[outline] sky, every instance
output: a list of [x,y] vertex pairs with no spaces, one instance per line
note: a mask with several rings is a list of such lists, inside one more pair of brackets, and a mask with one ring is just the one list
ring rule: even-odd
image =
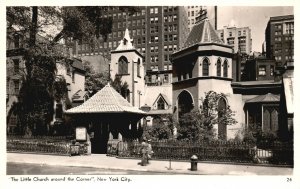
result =
[[262,44],[265,38],[265,30],[270,17],[275,16],[287,15],[294,14],[294,10],[292,6],[271,6],[273,7],[267,6],[218,6],[218,29],[222,29],[224,25],[225,26],[230,26],[234,25],[237,27],[250,27],[251,31],[252,39],[252,51],[261,52],[262,50]]

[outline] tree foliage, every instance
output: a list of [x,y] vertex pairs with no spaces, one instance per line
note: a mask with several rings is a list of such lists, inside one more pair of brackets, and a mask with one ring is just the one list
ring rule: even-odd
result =
[[153,120],[153,125],[151,126],[145,126],[143,129],[143,137],[146,138],[150,139],[155,140],[172,139],[173,137],[174,126],[173,123],[173,116],[171,115],[158,115],[160,116],[155,116]]
[[122,81],[122,77],[117,75],[116,75],[114,79],[114,80],[111,81],[111,86],[126,99],[127,98],[129,94],[128,84],[125,80],[125,82]]
[[198,141],[201,140],[211,140],[215,139],[215,132],[214,125],[220,123],[226,124],[227,126],[238,123],[234,118],[234,113],[231,109],[227,103],[225,108],[221,110],[218,110],[218,105],[219,99],[224,97],[226,95],[218,93],[211,91],[206,93],[205,97],[202,101],[200,108],[184,114],[180,117],[177,130],[178,134],[177,139],[182,140]]
[[[111,17],[102,16],[109,11],[108,7],[99,6],[87,7],[36,7],[38,6],[28,7],[15,6],[6,8],[7,28],[8,31],[16,31],[23,36],[24,57],[26,73],[22,81],[22,85],[20,91],[18,107],[18,115],[23,133],[27,135],[42,135],[47,134],[47,129],[52,118],[53,114],[53,100],[64,97],[57,95],[56,92],[65,90],[55,84],[56,64],[58,60],[63,60],[67,58],[67,54],[63,53],[62,45],[58,44],[61,39],[82,40],[87,42],[91,42],[102,35],[105,39],[107,34],[111,33],[112,22]],[[129,13],[136,11],[136,8],[122,7],[120,9]],[[51,28],[56,28],[57,32],[52,32]]]
[[128,85],[128,83],[122,81],[122,77],[116,74],[113,81],[109,76],[108,72],[102,71],[104,72],[97,72],[94,68],[90,62],[86,61],[83,62],[85,69],[86,73],[85,78],[85,89],[90,92],[90,97],[92,96],[100,90],[109,82],[114,89],[119,93],[126,99],[129,94]]
[[106,72],[97,72],[89,61],[83,61],[84,67],[86,72],[85,77],[85,90],[90,92],[91,94],[95,94],[95,93],[103,88],[108,82],[108,73]]
[[280,140],[276,132],[270,131],[264,131],[262,130],[262,126],[259,124],[249,124],[247,128],[243,130],[245,130],[244,134],[243,141],[248,142],[255,143],[259,143],[264,142],[271,143],[277,140]]

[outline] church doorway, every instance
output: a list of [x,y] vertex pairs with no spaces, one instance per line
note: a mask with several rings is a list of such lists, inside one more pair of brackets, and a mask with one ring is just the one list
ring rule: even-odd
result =
[[93,132],[93,138],[91,138],[91,152],[97,154],[106,154],[107,152],[107,146],[109,135],[109,127],[108,123],[104,122],[99,122],[101,123],[94,124],[91,131]]
[[181,92],[178,97],[178,115],[179,119],[185,114],[191,112],[194,107],[194,103],[192,95],[187,91],[185,90]]

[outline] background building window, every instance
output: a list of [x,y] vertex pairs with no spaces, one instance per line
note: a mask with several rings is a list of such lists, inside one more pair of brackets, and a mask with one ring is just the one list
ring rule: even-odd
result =
[[19,73],[19,59],[13,59],[14,67],[14,72],[15,74]]
[[14,88],[15,94],[19,94],[19,80],[14,80]]
[[270,76],[273,76],[274,74],[274,66],[272,64],[270,67]]
[[259,74],[258,72],[259,76],[265,76],[266,74],[266,66],[262,65],[260,66],[259,67]]

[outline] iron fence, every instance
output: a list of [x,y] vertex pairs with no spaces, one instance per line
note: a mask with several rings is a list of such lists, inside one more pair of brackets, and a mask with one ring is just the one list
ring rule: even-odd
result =
[[[293,165],[293,147],[292,143],[263,143],[255,145],[254,143],[220,141],[212,142],[195,142],[197,143],[174,141],[155,141],[151,143],[154,153],[152,156],[153,159],[178,160],[189,160],[192,155],[197,155],[200,161],[213,161],[226,162],[249,163],[277,164],[280,165]],[[114,141],[113,143],[109,143],[108,151],[108,155],[114,156],[138,158],[141,157],[140,148],[141,150],[141,144],[137,141],[130,141],[122,142]]]
[[33,136],[29,137],[25,136],[21,136],[11,135],[12,136],[7,136],[7,151],[9,152],[13,151],[14,152],[21,152],[42,153],[53,154],[62,155],[70,155],[70,149],[71,141],[69,136]]

